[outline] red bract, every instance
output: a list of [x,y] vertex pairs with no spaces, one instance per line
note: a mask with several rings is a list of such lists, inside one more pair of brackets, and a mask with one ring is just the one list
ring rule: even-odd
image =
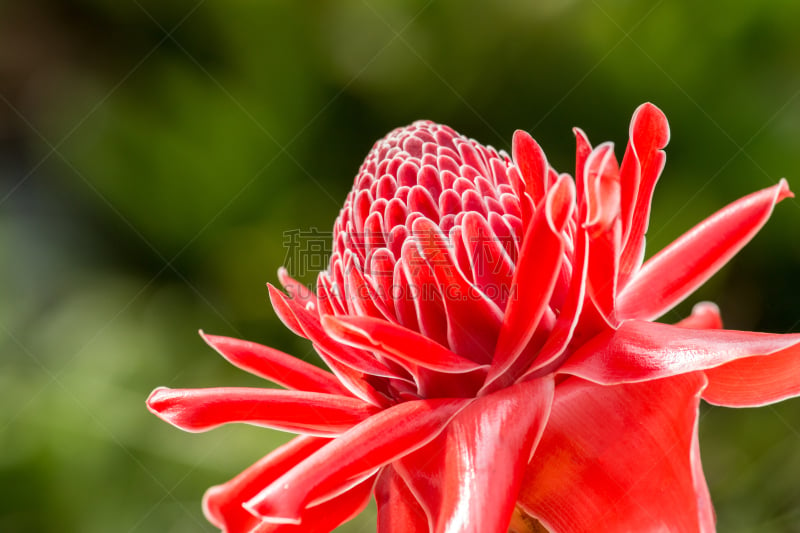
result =
[[228,422],[247,422],[302,434],[228,482],[207,491],[204,510],[210,522],[228,532],[329,531],[361,511],[373,492],[377,500],[379,532],[523,532],[537,522],[553,532],[616,531],[714,531],[714,516],[700,462],[697,428],[699,399],[730,407],[762,405],[800,394],[800,335],[776,335],[723,330],[716,305],[699,303],[690,317],[674,325],[651,322],[690,295],[755,235],[779,200],[792,196],[785,181],[734,202],[701,223],[643,264],[644,242],[653,190],[664,165],[669,129],[664,115],[647,103],[634,112],[626,152],[619,166],[609,142],[593,148],[577,128],[576,178],[553,171],[535,140],[520,130],[513,138],[513,158],[427,121],[394,131],[372,148],[334,226],[334,249],[328,269],[320,274],[313,294],[282,271],[278,274],[289,296],[269,286],[273,307],[289,329],[311,341],[330,373],[259,344],[206,334],[202,337],[234,365],[290,389],[156,389],[147,401],[151,411],[187,431],[203,431]]

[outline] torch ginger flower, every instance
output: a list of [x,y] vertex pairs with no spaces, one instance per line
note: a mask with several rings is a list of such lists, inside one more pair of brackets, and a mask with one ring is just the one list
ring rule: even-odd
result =
[[753,237],[779,201],[792,195],[785,181],[740,199],[708,218],[644,263],[644,243],[653,189],[664,165],[669,128],[662,112],[645,103],[633,115],[628,146],[619,166],[610,142],[593,147],[578,128],[575,178],[555,172],[530,134],[519,131],[514,135],[512,157],[461,136],[448,127],[424,121],[396,130],[374,144],[334,225],[334,250],[327,270],[319,274],[314,294],[280,270],[279,277],[289,296],[269,285],[273,307],[289,329],[310,340],[330,372],[256,343],[209,335],[202,338],[231,363],[289,389],[220,388],[180,390],[157,388],[147,401],[152,413],[186,431],[204,431],[229,422],[244,422],[301,434],[226,483],[209,489],[203,503],[209,521],[226,532],[328,532],[361,511],[373,493],[378,503],[378,532],[485,533],[513,531],[714,531],[715,519],[700,461],[697,427],[699,399],[725,406],[759,406],[800,394],[800,334],[779,335],[723,330],[718,309],[711,303],[698,304],[689,317],[674,325],[652,322],[690,295]]

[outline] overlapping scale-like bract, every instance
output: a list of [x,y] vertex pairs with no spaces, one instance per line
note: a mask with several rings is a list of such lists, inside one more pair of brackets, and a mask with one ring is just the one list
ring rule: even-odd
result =
[[[427,336],[464,357],[486,363],[491,357],[509,295],[523,233],[522,212],[532,210],[529,197],[520,195],[521,176],[508,155],[461,136],[448,127],[421,120],[405,128],[397,129],[376,143],[363,164],[334,226],[334,247],[328,270],[320,275],[320,282],[331,301],[320,304],[335,316],[354,314],[377,317]],[[460,313],[459,308],[468,309],[468,313]]]
[[250,423],[301,434],[235,478],[206,492],[204,510],[211,523],[230,533],[330,531],[362,510],[372,491],[378,502],[378,533],[529,533],[544,528],[555,533],[646,531],[710,532],[714,530],[714,515],[700,462],[697,423],[700,398],[722,406],[758,406],[800,394],[800,334],[775,335],[723,330],[718,307],[704,302],[675,326],[651,322],[691,294],[756,234],[778,202],[792,195],[785,180],[728,205],[645,262],[644,245],[653,190],[664,165],[669,128],[662,112],[648,103],[635,111],[623,160],[617,161],[611,142],[592,147],[583,131],[574,129],[577,143],[574,177],[555,171],[529,133],[515,132],[511,157],[432,122],[420,121],[394,131],[376,143],[365,160],[333,228],[333,251],[328,268],[318,276],[315,291],[308,290],[281,269],[277,275],[286,292],[268,286],[274,310],[291,331],[310,340],[329,372],[257,343],[203,334],[203,339],[233,364],[290,390],[218,388],[193,390],[155,389],[147,405],[159,417],[188,431],[204,431],[228,422]]

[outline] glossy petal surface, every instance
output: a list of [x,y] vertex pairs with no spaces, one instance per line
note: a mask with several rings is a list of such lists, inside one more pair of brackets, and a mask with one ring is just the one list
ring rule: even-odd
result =
[[752,194],[735,202],[703,221],[645,263],[642,268],[619,295],[618,310],[621,318],[655,319],[679,303],[706,281],[726,263],[752,238],[768,219],[776,203],[792,195],[785,180],[781,180],[777,185]]
[[642,321],[627,321],[616,330],[597,336],[574,354],[559,371],[603,384],[610,384],[643,381],[714,368],[738,359],[755,355],[783,354],[796,354],[800,349],[800,334],[790,334],[782,335],[724,330],[700,330]]
[[226,483],[209,488],[203,499],[204,514],[212,524],[229,533],[236,533],[249,531],[261,521],[243,508],[243,504],[297,463],[303,460],[327,443],[328,439],[304,436],[300,436],[270,453]]
[[619,165],[611,142],[592,147],[585,133],[576,127],[575,178],[551,167],[540,145],[525,131],[513,134],[512,157],[433,122],[419,121],[389,133],[370,150],[335,221],[329,266],[318,275],[315,294],[280,268],[277,276],[286,293],[267,284],[275,312],[292,332],[310,341],[329,372],[267,347],[226,337],[203,335],[206,341],[235,366],[292,390],[219,388],[192,390],[156,389],[147,402],[152,412],[188,431],[204,431],[228,422],[246,422],[309,435],[297,438],[206,495],[205,510],[210,522],[228,532],[326,532],[362,510],[373,490],[378,503],[378,533],[505,533],[509,528],[538,531],[542,523],[554,533],[607,531],[617,533],[646,531],[711,532],[715,519],[701,464],[697,425],[699,399],[730,406],[762,405],[800,394],[800,334],[780,335],[723,330],[720,309],[706,301],[695,306],[690,316],[673,325],[650,322],[689,296],[757,233],[779,201],[792,195],[785,181],[738,200],[702,222],[643,264],[652,195],[665,163],[670,131],[664,114],[652,104],[643,104],[633,114],[625,153]]
[[511,289],[511,294],[487,382],[497,378],[513,365],[532,338],[547,308],[557,280],[565,247],[561,234],[568,218],[572,213],[575,191],[571,180],[560,180],[535,215],[524,240]]
[[549,422],[526,473],[519,496],[519,503],[523,509],[553,531],[560,533],[573,533],[593,531],[647,531],[714,532],[713,516],[694,447],[700,393],[706,380],[697,374],[645,383],[604,387],[573,378],[558,386]]
[[397,474],[392,466],[385,466],[378,478],[375,489],[375,496],[378,507],[377,533],[409,533],[426,532],[428,528],[428,520],[424,510],[401,477]]
[[800,395],[800,346],[795,346],[767,356],[749,357],[733,361],[705,371],[709,381],[709,385],[703,395],[703,399],[713,404],[731,407],[753,407],[765,405]]
[[426,400],[406,402],[380,412],[333,441],[323,449],[296,466],[263,490],[246,504],[246,509],[273,522],[300,523],[303,509],[315,500],[334,494],[350,484],[352,480],[371,472],[400,457],[423,446],[438,435],[458,410],[464,406],[465,400]]
[[250,373],[288,388],[302,391],[338,394],[347,394],[347,390],[343,388],[341,384],[334,375],[306,362],[272,348],[252,342],[226,337],[206,334],[201,331],[200,335],[207,343],[232,364]]
[[379,319],[352,316],[354,317],[323,317],[323,323],[328,331],[339,340],[363,348],[376,348],[389,357],[395,358],[400,363],[410,363],[430,369],[448,373],[462,373],[479,369],[482,365],[458,355],[425,337],[414,332]]
[[625,285],[627,280],[640,268],[644,254],[645,234],[648,226],[651,200],[656,183],[664,167],[666,157],[663,150],[669,142],[670,132],[666,117],[657,107],[649,103],[644,103],[634,113],[630,127],[630,139],[620,168],[621,188],[621,210],[624,246],[620,259],[620,284]]
[[155,390],[148,399],[147,405],[152,412],[164,420],[186,431],[197,432],[206,431],[227,423],[242,422],[291,431],[316,435],[333,435],[341,433],[361,422],[376,412],[376,408],[360,400],[343,396],[306,392],[251,388],[168,389],[162,388]]
[[323,502],[305,509],[303,514],[302,521],[298,524],[284,524],[262,521],[249,533],[306,533],[316,531],[324,532],[332,530],[361,512],[368,505],[375,482],[375,475],[358,483],[343,493]]
[[547,422],[553,394],[553,379],[544,379],[521,384],[478,398],[456,415],[441,435],[425,447],[401,460],[397,467],[426,510],[435,533],[476,533],[507,530],[525,467]]

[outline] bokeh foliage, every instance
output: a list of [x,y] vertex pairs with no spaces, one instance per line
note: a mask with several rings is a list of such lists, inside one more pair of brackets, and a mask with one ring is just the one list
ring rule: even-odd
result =
[[[228,366],[195,336],[196,328],[256,340],[314,360],[309,345],[288,333],[272,314],[263,285],[286,259],[283,232],[297,228],[329,229],[366,150],[386,131],[419,118],[433,119],[498,148],[508,149],[514,128],[528,129],[540,142],[557,168],[571,172],[574,146],[569,127],[580,125],[594,142],[615,140],[621,157],[631,113],[644,100],[664,108],[673,128],[666,171],[658,188],[648,240],[652,252],[722,205],[784,177],[800,191],[800,32],[800,3],[791,0],[725,3],[552,0],[306,1],[0,0],[0,244],[4,253],[0,312],[0,532],[214,531],[201,516],[199,502],[204,488],[227,479],[287,437],[257,428],[226,427],[204,435],[183,434],[146,413],[143,401],[154,386],[262,385],[259,381]],[[700,428],[703,456],[722,531],[800,532],[800,404],[797,400],[759,410],[705,409]],[[800,212],[796,199],[782,203],[766,229],[730,266],[665,320],[675,321],[702,298],[720,302],[728,328],[799,332]],[[368,531],[374,519],[374,510],[341,530]]]

